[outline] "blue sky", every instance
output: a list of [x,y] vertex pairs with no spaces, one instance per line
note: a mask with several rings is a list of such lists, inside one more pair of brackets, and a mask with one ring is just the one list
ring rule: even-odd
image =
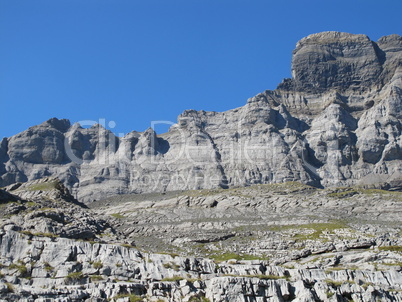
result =
[[[223,111],[244,105],[247,99],[267,89],[274,89],[283,78],[290,77],[291,53],[299,39],[313,33],[330,30],[367,34],[373,40],[392,33],[402,34],[402,1],[339,0],[314,1],[208,0],[49,0],[0,0],[0,102],[1,106],[0,137],[13,135],[52,117],[67,118],[74,122],[85,120],[99,120],[114,121],[116,125],[112,130],[117,133],[127,133],[133,130],[142,131],[151,126],[151,121],[164,120],[175,122],[178,115],[185,109]],[[156,127],[157,132],[164,132],[165,127]]]

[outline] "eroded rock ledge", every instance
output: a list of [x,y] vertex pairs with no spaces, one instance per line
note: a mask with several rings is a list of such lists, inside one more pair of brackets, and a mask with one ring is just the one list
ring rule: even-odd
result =
[[399,222],[402,216],[402,193],[369,188],[342,188],[321,190],[297,183],[255,186],[225,190],[205,190],[156,194],[119,196],[94,203],[88,208],[75,200],[61,182],[54,178],[45,178],[22,184],[16,184],[0,191],[0,301],[156,301],[182,302],[257,301],[400,301],[402,297],[402,231]]
[[347,301],[351,299],[355,301],[370,301],[378,299],[382,301],[401,301],[402,275],[400,271],[393,269],[386,271],[350,270],[297,269],[274,266],[258,261],[228,261],[217,264],[211,260],[199,258],[185,258],[177,256],[144,253],[132,248],[116,245],[83,242],[60,238],[32,237],[10,230],[1,233],[1,248],[0,253],[2,277],[0,283],[0,297],[9,301],[127,301],[153,301],[264,301]]

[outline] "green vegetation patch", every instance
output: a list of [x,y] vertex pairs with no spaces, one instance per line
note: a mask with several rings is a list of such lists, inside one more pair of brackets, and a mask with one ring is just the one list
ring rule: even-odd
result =
[[46,261],[43,265],[44,269],[48,272],[51,272],[55,269],[47,262]]
[[365,282],[362,286],[366,291],[369,286],[373,286],[375,285],[371,282]]
[[59,184],[59,182],[57,181],[53,181],[51,182],[47,182],[36,184],[34,184],[28,187],[27,189],[31,191],[49,191],[55,189]]
[[328,285],[334,288],[340,287],[343,283],[344,282],[335,281],[330,279],[326,279],[325,281],[327,284]]
[[113,297],[114,301],[115,300],[123,298],[129,298],[129,301],[132,302],[139,302],[144,301],[142,297],[134,294],[120,294]]
[[351,197],[360,193],[357,190],[349,189],[348,190],[337,192],[330,193],[326,196],[333,198],[337,198],[341,199],[342,198],[346,198]]
[[174,263],[165,263],[163,264],[164,268],[169,269],[173,269],[174,271],[178,271],[180,270],[180,266]]
[[124,244],[120,244],[120,246],[127,248],[136,248],[130,244],[122,243]]
[[73,272],[69,274],[66,277],[67,280],[72,281],[78,281],[83,279],[84,278],[84,274],[81,272]]
[[334,192],[327,194],[328,197],[337,198],[347,198],[357,194],[370,195],[380,195],[383,197],[389,196],[390,197],[397,197],[402,200],[402,193],[400,192],[394,191],[390,191],[379,189],[367,189],[359,187],[353,187],[351,188],[340,188],[339,187],[338,192]]
[[91,281],[101,281],[105,279],[100,275],[91,275],[90,277]]
[[202,297],[198,296],[194,296],[190,298],[189,302],[210,302],[210,300],[208,298],[201,296]]
[[20,276],[24,278],[29,277],[28,270],[27,266],[23,263],[21,262],[17,264],[15,263],[12,264],[7,268],[11,270],[15,269],[19,272]]
[[101,269],[103,267],[103,263],[101,261],[97,261],[93,263],[92,262],[92,266],[96,269]]
[[[345,222],[341,221],[334,221],[336,220],[325,223],[315,223],[291,225],[277,226],[271,226],[269,229],[276,232],[291,230],[298,230],[303,231],[303,233],[294,234],[293,238],[297,240],[314,240],[323,239],[322,236],[324,232],[332,233],[336,230],[350,228]],[[306,234],[307,231],[311,231]]]
[[382,251],[389,251],[398,252],[402,252],[402,246],[383,246],[379,247],[379,250]]
[[114,213],[109,216],[111,216],[118,219],[122,219],[126,217],[125,216],[119,213]]
[[57,238],[58,236],[58,235],[51,233],[35,232],[33,232],[25,230],[23,231],[22,231],[19,233],[30,236],[44,237],[53,238]]
[[5,282],[5,284],[7,288],[8,292],[13,293],[14,293],[15,290],[13,285],[12,284],[7,282],[6,284]]
[[394,262],[392,263],[381,263],[382,265],[389,266],[398,266],[402,267],[402,262]]
[[172,252],[160,252],[159,254],[169,255],[173,258],[181,256],[179,254]]

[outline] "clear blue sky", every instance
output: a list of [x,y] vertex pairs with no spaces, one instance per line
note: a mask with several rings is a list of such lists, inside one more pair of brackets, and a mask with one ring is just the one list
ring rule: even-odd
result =
[[244,105],[247,99],[267,89],[274,89],[283,78],[290,77],[291,52],[299,39],[312,33],[331,30],[366,34],[373,40],[392,33],[402,34],[402,1],[342,0],[309,1],[227,0],[6,0],[0,0],[0,137],[10,136],[53,117],[67,118],[72,121],[105,119],[117,123],[114,132],[126,133],[132,130],[143,131],[155,120],[176,121],[177,116],[185,109],[223,111]]

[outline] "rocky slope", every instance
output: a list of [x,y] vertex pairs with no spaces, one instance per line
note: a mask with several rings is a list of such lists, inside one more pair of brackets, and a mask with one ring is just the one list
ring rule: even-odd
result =
[[76,201],[56,178],[46,178],[23,184],[16,184],[0,191],[1,218],[0,223],[0,301],[168,301],[172,302],[271,301],[402,301],[402,232],[400,223],[402,216],[402,193],[360,188],[322,190],[296,183],[261,185],[225,190],[208,190],[119,196],[92,203],[90,209]]
[[79,200],[89,202],[107,196],[124,193],[133,193],[241,186],[259,183],[279,183],[289,181],[298,181],[319,187],[365,184],[378,184],[399,190],[401,183],[401,165],[402,37],[395,35],[386,36],[373,43],[367,36],[335,32],[325,32],[308,36],[297,43],[292,60],[292,79],[286,79],[273,91],[266,91],[248,100],[245,106],[224,112],[211,112],[187,110],[178,117],[178,121],[167,133],[157,136],[151,128],[141,134],[134,131],[120,138],[99,124],[87,129],[77,124],[71,125],[68,120],[51,119],[12,137],[3,139],[0,144],[0,186],[57,175]]
[[353,248],[367,248],[386,245],[402,245],[401,237],[402,193],[375,189],[356,188],[317,189],[297,183],[285,183],[269,185],[256,185],[248,187],[225,190],[208,190],[177,192],[158,196],[154,194],[117,196],[91,204],[91,209],[100,214],[105,213],[115,217],[115,225],[129,241],[135,241],[138,247],[156,252],[162,251],[212,257],[226,253],[241,253],[264,259],[274,259],[276,264],[296,264],[290,262],[302,255],[307,256],[324,252],[343,251]]

